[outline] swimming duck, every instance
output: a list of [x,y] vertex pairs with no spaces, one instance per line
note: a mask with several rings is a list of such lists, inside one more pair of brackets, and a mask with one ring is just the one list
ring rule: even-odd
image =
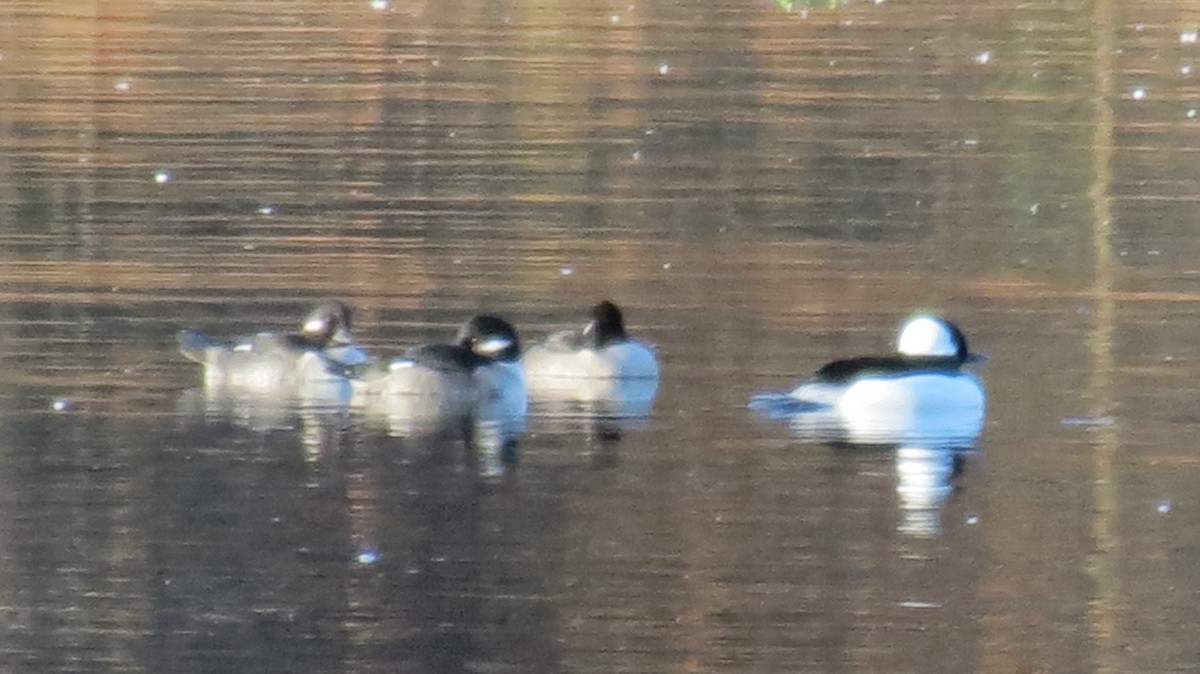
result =
[[982,358],[970,352],[964,334],[953,323],[935,315],[917,314],[907,319],[899,329],[895,355],[859,357],[828,363],[784,396],[757,396],[751,406],[790,417],[798,428],[817,428],[833,422],[851,439],[921,436],[975,437],[982,426],[986,396],[980,380],[969,368],[969,364]]
[[527,402],[525,379],[519,361],[521,350],[519,337],[514,327],[506,319],[482,313],[471,318],[460,329],[453,343],[423,345],[411,348],[403,356],[390,362],[384,370],[369,373],[360,378],[366,394],[380,397],[368,405],[378,406],[398,430],[419,426],[423,423],[468,415],[478,418],[520,418],[525,414]]
[[368,359],[366,352],[354,342],[351,332],[351,311],[348,305],[338,300],[317,305],[304,319],[299,332],[262,332],[228,341],[216,341],[197,330],[185,329],[179,333],[180,352],[187,358],[204,366],[205,387],[229,392],[266,393],[291,393],[300,387],[327,384],[346,384],[344,371],[364,365]]
[[653,350],[643,343],[630,337],[625,328],[622,312],[613,302],[605,300],[591,307],[591,319],[582,329],[564,331],[553,334],[545,341],[528,349],[523,361],[526,373],[532,380],[629,379],[656,380],[659,375],[658,362]]

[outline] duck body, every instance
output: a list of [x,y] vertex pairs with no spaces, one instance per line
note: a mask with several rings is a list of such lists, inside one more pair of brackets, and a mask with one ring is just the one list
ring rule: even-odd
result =
[[526,371],[531,378],[548,379],[657,379],[659,375],[657,360],[652,350],[638,341],[627,339],[611,342],[600,346],[580,340],[578,332],[567,331],[554,334],[544,342],[530,348],[523,360]]
[[630,391],[635,392],[639,405],[653,400],[659,376],[659,365],[653,348],[627,335],[620,310],[612,302],[604,301],[592,307],[590,322],[580,330],[569,330],[556,333],[527,351],[522,361],[533,393],[552,398],[565,398],[582,401],[600,401],[612,398],[623,399]]
[[814,377],[802,383],[788,394],[794,399],[834,408],[845,416],[908,414],[961,410],[983,410],[985,397],[981,383],[975,374],[961,369],[961,364],[954,358],[893,356],[857,358],[832,362],[819,369]]
[[969,363],[979,358],[969,353],[964,335],[952,324],[935,316],[919,315],[910,319],[901,327],[895,355],[852,358],[828,363],[785,395],[758,396],[752,404],[777,416],[788,416],[797,430],[808,432],[834,432],[849,442],[864,443],[926,437],[973,439],[981,432],[986,410],[986,395],[980,378],[969,368]]
[[306,318],[299,332],[285,333],[265,331],[227,341],[215,340],[199,331],[189,329],[179,332],[179,344],[182,355],[204,367],[205,390],[230,394],[275,395],[283,396],[331,387],[339,392],[350,385],[343,372],[366,364],[368,357],[364,349],[355,344],[350,331],[350,309],[338,301],[317,306]]
[[520,343],[515,329],[502,318],[484,314],[473,317],[461,328],[454,343],[423,345],[411,348],[384,368],[364,375],[360,384],[372,407],[382,412],[394,432],[402,434],[466,417],[519,419],[525,414],[527,403],[525,377],[520,365]]
[[910,432],[918,436],[927,434],[972,437],[980,432],[985,412],[985,393],[979,378],[974,374],[923,359],[888,358],[872,358],[834,362],[787,394],[809,412],[825,416],[825,420],[850,433],[851,439]]

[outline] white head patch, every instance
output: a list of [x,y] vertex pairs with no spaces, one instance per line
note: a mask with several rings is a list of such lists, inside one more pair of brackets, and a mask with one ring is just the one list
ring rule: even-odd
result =
[[958,347],[953,331],[942,319],[931,316],[917,316],[910,319],[902,326],[897,340],[896,351],[903,355],[918,357],[952,357],[958,355]]

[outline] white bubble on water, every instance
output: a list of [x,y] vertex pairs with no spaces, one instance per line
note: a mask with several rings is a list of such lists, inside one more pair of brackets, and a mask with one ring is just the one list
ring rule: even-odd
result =
[[153,177],[154,182],[158,184],[164,184],[172,181],[173,177],[172,172],[165,170],[156,171]]
[[1179,42],[1182,44],[1196,44],[1200,36],[1200,32],[1196,29],[1189,29],[1181,32],[1179,36]]
[[63,398],[59,398],[52,401],[51,408],[55,411],[60,412],[68,410],[70,407],[70,400]]
[[371,7],[375,10],[380,11],[388,9],[389,5],[388,0],[371,0]]
[[660,76],[664,76],[670,73],[670,66],[667,62],[663,62],[658,65],[657,71]]
[[990,63],[992,59],[992,52],[989,50],[979,52],[974,56],[974,60],[976,64],[982,65],[986,65]]
[[1130,96],[1133,100],[1139,101],[1144,100],[1148,97],[1148,89],[1143,86],[1136,86],[1131,89]]
[[1160,502],[1156,507],[1156,511],[1161,514],[1167,514],[1171,512],[1172,508],[1172,504],[1169,500]]
[[122,79],[114,83],[114,87],[117,91],[126,92],[132,89],[132,82],[126,79]]

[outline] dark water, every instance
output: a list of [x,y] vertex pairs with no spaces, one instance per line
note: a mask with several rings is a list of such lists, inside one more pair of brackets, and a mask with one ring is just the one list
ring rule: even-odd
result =
[[[522,3],[182,2],[6,3],[0,11],[0,525],[0,668],[8,671],[285,672],[774,671],[1189,671],[1199,662],[1198,619],[1200,299],[1197,181],[1199,13],[1191,2],[795,2],[790,14],[771,2]],[[314,299],[336,296],[357,307],[357,335],[380,356],[447,335],[475,310],[502,312],[531,340],[582,320],[586,305],[607,296],[626,306],[631,329],[658,346],[664,375],[651,418],[625,424],[533,407],[515,465],[494,476],[456,438],[410,435],[353,411],[318,412],[263,406],[203,412],[197,369],[175,352],[174,332],[188,326],[226,335],[293,323]],[[753,393],[784,388],[832,357],[887,350],[897,321],[916,307],[949,314],[987,355],[988,421],[977,447],[944,490],[922,491],[926,459],[888,450],[844,450],[805,440],[745,409]]]

